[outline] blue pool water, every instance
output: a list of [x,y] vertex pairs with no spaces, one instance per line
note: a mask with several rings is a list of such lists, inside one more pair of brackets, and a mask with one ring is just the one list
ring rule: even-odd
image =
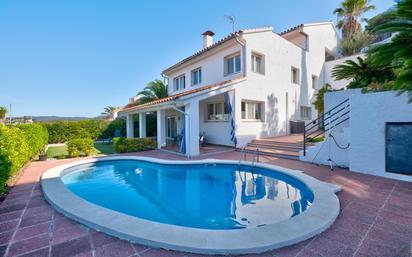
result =
[[289,176],[276,172],[255,167],[224,164],[164,165],[133,160],[118,160],[114,161],[103,161],[92,164],[75,166],[65,171],[62,178],[63,182],[72,192],[88,201],[113,210],[144,219],[164,223],[197,228],[212,229],[235,229],[262,226],[284,220],[299,214],[306,210],[313,201],[313,194],[303,183]]

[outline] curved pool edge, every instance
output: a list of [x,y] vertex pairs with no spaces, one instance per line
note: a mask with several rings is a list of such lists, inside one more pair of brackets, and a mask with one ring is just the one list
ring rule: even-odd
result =
[[[116,156],[83,160],[61,165],[47,170],[41,178],[41,184],[45,198],[50,204],[65,216],[94,229],[128,241],[153,247],[203,254],[236,254],[259,253],[298,243],[319,234],[331,226],[338,216],[340,209],[339,200],[335,193],[340,190],[339,186],[320,181],[301,172],[269,164],[255,163],[255,166],[283,173],[301,181],[314,193],[313,205],[301,214],[286,220],[264,226],[237,230],[209,230],[165,224],[139,218],[108,209],[89,202],[79,197],[67,189],[60,177],[61,173],[66,169],[73,166],[107,160],[134,160],[145,161],[163,164],[200,164],[209,163],[238,164],[238,161],[209,159],[190,161],[179,161],[165,160],[148,157],[122,156]],[[251,162],[241,162],[247,166]]]

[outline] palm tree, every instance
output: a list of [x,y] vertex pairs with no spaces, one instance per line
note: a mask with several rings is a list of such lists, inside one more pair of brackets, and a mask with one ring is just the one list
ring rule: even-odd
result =
[[379,33],[394,33],[394,35],[389,42],[371,48],[368,52],[368,56],[373,64],[382,64],[391,65],[395,68],[397,75],[393,89],[398,90],[401,92],[408,92],[410,102],[412,102],[412,0],[400,0],[397,5],[394,13],[387,15],[394,15],[392,21],[378,26],[374,29]]
[[101,115],[102,115],[107,119],[113,119],[115,115],[115,113],[117,109],[118,108],[111,106],[109,106],[104,108],[104,112],[101,113]]
[[159,99],[164,98],[168,96],[167,87],[163,82],[163,81],[156,79],[156,80],[149,82],[144,89],[137,94],[138,98],[139,96],[139,101],[141,104],[145,103]]
[[377,84],[375,83],[382,84],[391,81],[395,78],[395,76],[392,69],[393,67],[387,64],[378,64],[380,65],[372,64],[368,59],[364,60],[362,57],[357,57],[357,61],[351,60],[346,60],[343,64],[337,65],[333,68],[332,72],[332,76],[337,80],[352,80],[347,87],[350,88],[366,88],[372,83]]
[[342,42],[341,50],[341,54],[344,56],[349,56],[357,54],[361,52],[361,50],[370,45],[373,41],[375,37],[373,35],[366,31],[360,31],[355,33],[354,33],[350,39],[344,39]]
[[344,0],[339,8],[336,8],[333,13],[338,15],[339,20],[337,24],[337,27],[342,30],[342,35],[344,39],[350,39],[354,33],[359,32],[361,28],[360,22],[366,19],[362,18],[364,13],[370,10],[376,9],[374,5],[370,5],[369,0]]
[[2,106],[0,106],[0,123],[3,123],[4,125],[6,115],[7,113],[7,108]]

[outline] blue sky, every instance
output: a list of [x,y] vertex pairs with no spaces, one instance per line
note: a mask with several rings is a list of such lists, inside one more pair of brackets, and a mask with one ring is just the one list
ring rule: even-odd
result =
[[[126,104],[129,98],[143,88],[148,81],[159,78],[162,70],[201,48],[202,44],[201,33],[210,29],[216,33],[215,39],[221,38],[232,30],[224,15],[232,15],[236,17],[236,29],[264,26],[272,26],[278,32],[301,23],[337,20],[332,11],[340,4],[339,0],[290,0],[286,1],[266,0],[184,1],[84,0],[47,1],[43,0],[0,0],[0,105],[8,106],[13,105],[13,116],[30,115],[97,116],[105,106],[118,106]],[[366,17],[370,17],[392,6],[393,0],[371,0],[378,9],[369,13]]]

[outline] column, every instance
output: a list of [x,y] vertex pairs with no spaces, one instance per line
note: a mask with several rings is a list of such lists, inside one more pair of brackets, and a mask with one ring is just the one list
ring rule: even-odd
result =
[[189,115],[185,115],[186,149],[186,154],[190,157],[194,156],[198,156],[200,154],[199,139],[199,101],[193,101],[186,105],[185,106],[185,112]]
[[127,138],[133,138],[134,136],[134,123],[133,114],[127,114],[126,119],[126,134]]
[[166,140],[165,133],[166,128],[165,123],[165,110],[158,110],[157,113],[157,141],[158,147],[159,149],[166,144],[165,138]]
[[141,138],[145,138],[146,136],[146,116],[145,112],[140,112],[139,115],[139,137]]

